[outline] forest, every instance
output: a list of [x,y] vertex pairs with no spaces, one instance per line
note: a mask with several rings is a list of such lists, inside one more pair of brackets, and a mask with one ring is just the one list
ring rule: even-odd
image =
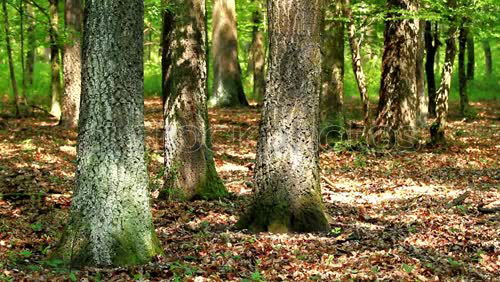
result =
[[500,274],[500,71],[500,6],[497,0],[0,0],[0,281],[454,281],[498,281]]

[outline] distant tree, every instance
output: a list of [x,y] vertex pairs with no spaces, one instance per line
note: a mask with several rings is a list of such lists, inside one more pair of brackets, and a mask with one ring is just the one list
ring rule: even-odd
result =
[[241,76],[241,70],[238,59],[238,48],[237,25],[235,0],[214,0],[213,17],[212,51],[214,58],[214,78],[212,95],[209,100],[209,106],[214,107],[241,106],[247,106],[248,104],[244,92]]
[[474,35],[471,30],[469,30],[467,40],[467,48],[466,46],[467,52],[467,79],[470,80],[474,80],[475,72],[475,48]]
[[2,7],[4,19],[4,24],[5,38],[7,50],[9,68],[11,84],[14,96],[15,113],[16,117],[20,115],[19,106],[19,95],[16,78],[12,53],[12,49],[10,41],[11,36],[10,35],[9,22],[9,18],[6,3],[7,0],[2,0]]
[[24,39],[24,33],[25,13],[25,9],[24,0],[20,0],[19,3],[18,10],[19,14],[20,38],[20,56],[22,75],[22,91],[21,100],[24,105],[27,106],[27,87],[26,76],[25,59],[24,54],[25,56],[24,44],[25,40]]
[[82,52],[82,97],[77,154],[76,188],[73,195],[69,221],[55,256],[59,256],[74,267],[89,266],[107,267],[112,266],[122,266],[146,263],[161,250],[153,228],[148,186],[148,177],[145,158],[143,99],[143,24],[144,4],[143,0],[85,0],[85,7]]
[[343,106],[344,102],[344,74],[345,70],[344,57],[344,41],[345,27],[342,19],[344,12],[341,1],[333,1],[327,0],[328,5],[325,11],[325,15],[322,38],[322,52],[323,56],[322,67],[322,92],[320,106],[320,110],[322,127],[326,128],[339,130],[341,128],[330,128],[333,127],[343,127],[345,123],[345,118]]
[[265,42],[263,26],[262,0],[252,0],[255,6],[255,9],[252,15],[252,40],[250,52],[250,68],[252,72],[253,78],[253,91],[254,97],[258,103],[262,103],[264,98],[265,90]]
[[404,18],[399,10],[403,10],[409,12],[415,12],[417,9],[417,3],[412,0],[388,0],[389,15],[385,25],[385,35],[384,51],[382,65],[382,75],[377,118],[375,122],[375,128],[371,137],[372,142],[378,143],[382,141],[387,141],[391,144],[411,144],[415,142],[416,114],[417,98],[416,79],[416,55],[418,32],[418,25],[415,24],[415,20]]
[[320,36],[323,4],[322,0],[270,0],[268,4],[269,34],[270,47],[269,78],[263,109],[257,153],[255,173],[256,189],[253,201],[239,221],[238,226],[257,232],[266,231],[278,233],[292,231],[301,232],[324,231],[329,228],[324,211],[319,183],[319,164],[318,160],[319,150],[319,104],[321,88],[321,56],[320,52],[321,40]]
[[485,72],[487,76],[491,76],[493,72],[492,65],[492,53],[490,44],[488,40],[486,39],[484,40],[483,41],[483,46],[485,61]]
[[59,17],[58,8],[59,0],[49,0],[49,26],[50,48],[51,76],[51,106],[50,113],[59,119],[61,115],[61,98],[62,94],[61,73],[60,53],[59,38]]
[[35,25],[35,13],[32,5],[28,1],[26,9],[26,13],[27,17],[26,16],[27,26],[26,30],[27,40],[27,48],[26,55],[25,72],[26,86],[29,90],[32,86],[33,82],[33,78],[35,59],[36,48]]
[[418,41],[416,56],[417,54],[416,63],[416,79],[417,101],[417,125],[421,127],[425,127],[427,122],[429,102],[428,96],[426,95],[425,82],[425,69],[424,65],[425,49],[424,39],[425,25],[425,21],[421,20],[417,20],[419,30],[418,32],[417,43]]
[[64,86],[64,93],[62,99],[62,112],[60,124],[65,127],[75,128],[78,124],[79,109],[80,105],[81,83],[81,50],[80,39],[82,28],[82,17],[83,12],[81,0],[65,0],[65,18],[66,30],[68,34],[68,38],[64,46],[63,58]]
[[[431,138],[431,143],[436,145],[446,143],[445,132],[447,123],[448,107],[448,102],[451,85],[451,80],[453,71],[453,67],[456,54],[456,32],[457,34],[456,17],[450,12],[449,25],[446,40],[446,51],[444,63],[442,70],[440,86],[437,92],[436,101],[436,118],[430,128]],[[447,0],[448,10],[453,10],[456,6],[456,0]]]
[[459,87],[460,103],[460,112],[462,116],[464,116],[468,107],[469,107],[469,102],[467,90],[467,84],[468,78],[467,80],[465,60],[467,42],[468,34],[468,30],[462,23],[459,33],[459,41],[458,64]]
[[436,56],[438,49],[441,44],[439,40],[438,24],[436,23],[433,30],[433,25],[431,21],[426,21],[425,26],[424,38],[426,53],[426,59],[425,68],[427,84],[429,104],[428,108],[428,112],[430,117],[436,117],[436,93],[435,66]]
[[206,81],[207,77],[206,64],[205,0],[172,0],[172,11],[167,11],[164,16],[163,47],[163,72],[164,80],[163,89],[165,100],[164,110],[165,126],[165,191],[171,192],[167,196],[188,199],[197,197],[210,199],[219,198],[228,193],[217,173],[211,150],[209,125],[207,107]]

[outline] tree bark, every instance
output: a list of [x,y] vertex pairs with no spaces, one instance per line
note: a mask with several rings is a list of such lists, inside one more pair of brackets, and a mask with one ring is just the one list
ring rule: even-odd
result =
[[152,257],[161,252],[159,242],[155,235],[149,201],[148,178],[145,160],[143,88],[143,22],[144,2],[140,0],[85,0],[85,7],[82,52],[82,97],[77,154],[76,188],[74,192],[71,208],[70,219],[56,254],[74,267],[91,266],[105,267],[141,264],[150,261]]
[[426,127],[428,114],[429,101],[428,97],[425,92],[425,78],[424,59],[425,55],[424,38],[425,22],[422,20],[417,20],[419,28],[418,36],[417,41],[418,39],[416,66],[416,76],[417,98],[417,123],[419,127]]
[[35,30],[35,26],[34,19],[35,15],[31,4],[27,4],[27,10],[26,8],[27,16],[27,27],[26,31],[27,35],[27,42],[26,63],[26,88],[31,89],[33,82],[33,77],[35,61],[36,43]]
[[343,8],[341,2],[332,3],[326,9],[323,27],[322,46],[323,61],[322,62],[322,92],[320,106],[321,127],[322,135],[332,132],[341,132],[345,125],[345,117],[343,108],[344,100],[344,75],[345,71],[344,60],[344,24],[340,18],[343,16]]
[[432,24],[430,21],[426,21],[425,28],[424,37],[426,53],[426,58],[425,69],[426,73],[429,104],[428,111],[430,117],[436,117],[436,89],[435,70],[435,66],[436,54],[440,45],[439,39],[439,35],[437,31],[432,32]]
[[17,82],[15,74],[13,57],[12,56],[12,49],[10,41],[10,34],[9,25],[8,12],[6,4],[6,0],[2,0],[2,6],[4,17],[4,24],[5,38],[7,50],[8,59],[10,76],[11,84],[14,96],[15,116],[18,117],[20,113],[19,110],[19,95],[17,86]]
[[492,53],[489,41],[487,40],[483,40],[483,46],[485,61],[485,72],[487,76],[491,76],[493,74],[492,63]]
[[475,72],[475,47],[474,36],[470,30],[469,29],[467,40],[467,54],[468,58],[467,61],[467,79],[470,80],[474,80]]
[[62,94],[61,75],[61,67],[59,55],[60,55],[59,41],[58,26],[59,19],[58,10],[58,6],[59,0],[49,0],[49,9],[50,21],[49,25],[50,49],[51,75],[51,107],[50,114],[59,119],[60,119],[61,115],[61,98]]
[[63,58],[64,86],[64,92],[62,102],[62,113],[60,123],[63,127],[74,128],[78,127],[78,120],[80,103],[81,87],[81,49],[80,40],[82,28],[83,9],[81,0],[65,0],[65,22],[68,35],[68,39],[64,46]]
[[[448,113],[448,101],[451,85],[451,81],[453,70],[453,66],[456,54],[456,44],[455,40],[457,29],[453,17],[450,21],[450,26],[447,34],[445,60],[442,71],[440,86],[437,92],[436,107],[436,112],[437,116],[430,129],[431,137],[431,144],[437,145],[446,143],[445,133],[446,125],[446,121]],[[448,0],[448,4],[449,8],[454,8],[456,5],[456,0]]]
[[[370,142],[375,144],[384,143],[407,146],[415,143],[416,115],[417,98],[416,77],[416,57],[418,27],[413,19],[391,19],[386,21],[385,30],[385,43],[382,66],[383,66],[380,93],[380,98],[378,108],[378,114],[373,132]],[[389,10],[399,9],[403,9],[410,12],[416,11],[417,7],[415,1],[409,0],[388,0]],[[399,17],[402,15],[397,12],[389,14],[389,17]]]
[[344,0],[345,6],[345,15],[347,19],[347,26],[349,43],[351,54],[352,67],[360,96],[362,104],[362,109],[364,120],[364,125],[363,136],[367,137],[366,136],[371,124],[370,119],[370,105],[367,88],[366,79],[362,64],[361,45],[358,39],[357,34],[356,26],[354,20],[351,7],[350,0]]
[[212,95],[209,100],[209,107],[249,106],[245,96],[241,76],[241,70],[238,59],[238,52],[237,29],[235,0],[214,0],[213,15],[213,21],[212,50],[214,58],[214,79]]
[[189,199],[198,198],[211,199],[220,198],[228,193],[216,171],[211,148],[207,104],[206,82],[207,76],[205,42],[206,38],[205,25],[205,0],[172,0],[176,8],[172,15],[167,15],[163,18],[168,22],[163,25],[167,28],[163,33],[164,41],[163,75],[165,80],[163,91],[166,98],[164,109],[165,129],[165,164],[166,170],[164,196],[171,198]]
[[465,116],[467,109],[469,105],[467,89],[467,82],[466,69],[465,60],[468,32],[466,28],[462,25],[459,32],[459,41],[458,64],[459,87],[460,103],[460,112],[462,116]]
[[252,19],[253,26],[252,35],[252,41],[251,48],[250,52],[251,64],[250,64],[252,72],[253,78],[253,95],[255,100],[260,104],[263,102],[265,91],[265,54],[264,37],[264,33],[262,29],[263,20],[262,9],[262,0],[253,0],[256,6],[256,10],[253,12]]
[[24,39],[24,18],[25,20],[24,11],[25,11],[24,6],[24,0],[20,0],[19,6],[20,26],[20,56],[22,75],[22,91],[21,100],[25,107],[26,105],[27,107],[27,93],[26,76],[25,59],[24,54],[25,56],[24,44],[25,40]]
[[319,104],[321,88],[321,56],[320,52],[321,40],[320,35],[323,4],[322,0],[270,0],[268,4],[269,32],[270,47],[269,78],[263,109],[256,163],[256,189],[253,202],[239,222],[238,227],[247,228],[255,232],[266,232],[280,233],[292,231],[301,232],[326,231],[329,227],[324,212],[319,182],[319,165],[318,160],[319,138]]

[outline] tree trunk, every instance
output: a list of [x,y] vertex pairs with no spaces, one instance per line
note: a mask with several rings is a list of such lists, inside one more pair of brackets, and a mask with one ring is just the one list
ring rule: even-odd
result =
[[[436,107],[436,111],[437,117],[430,129],[431,137],[431,144],[438,145],[446,142],[445,134],[446,124],[446,120],[448,113],[448,100],[451,86],[451,82],[456,51],[456,44],[455,40],[457,28],[454,23],[454,19],[450,20],[451,24],[448,31],[446,43],[446,48],[445,59],[442,71],[440,86],[437,92]],[[449,8],[454,8],[456,5],[456,0],[449,0],[448,2]]]
[[27,10],[26,8],[27,16],[27,27],[26,31],[27,35],[27,45],[28,49],[26,53],[26,88],[31,89],[33,82],[33,77],[35,61],[36,44],[35,31],[35,26],[34,19],[35,15],[31,4],[27,4]]
[[25,59],[24,54],[25,56],[24,45],[24,17],[25,19],[24,12],[24,0],[21,0],[19,4],[20,28],[20,56],[22,75],[22,94],[21,98],[22,102],[26,107],[27,105],[27,95],[26,76]]
[[[206,80],[207,78],[205,42],[205,0],[174,0],[175,9],[174,14],[163,17],[168,23],[163,24],[167,29],[163,31],[165,52],[163,73],[164,79],[163,91],[166,98],[164,109],[165,127],[165,196],[184,199],[202,198],[209,199],[219,198],[227,194],[226,190],[216,171],[210,141],[210,133],[207,106]],[[174,63],[184,61],[185,63]]]
[[10,76],[11,84],[14,96],[15,116],[18,117],[19,115],[19,96],[16,79],[14,67],[14,63],[12,55],[12,50],[10,42],[10,34],[9,25],[8,12],[6,4],[6,0],[2,0],[2,6],[4,17],[4,26],[5,36],[7,51],[9,67]]
[[146,263],[154,256],[161,252],[159,242],[155,235],[149,201],[148,178],[145,160],[143,88],[143,20],[144,4],[142,0],[86,0],[82,53],[82,97],[77,154],[76,188],[73,197],[69,222],[58,250],[58,254],[73,266],[97,266],[101,267],[122,266]]
[[64,47],[63,61],[64,83],[64,92],[62,102],[62,114],[60,124],[65,127],[74,128],[78,127],[78,120],[80,103],[81,85],[81,50],[80,39],[82,28],[82,19],[83,9],[81,0],[65,0],[65,22],[68,35],[68,39]]
[[238,59],[238,52],[237,29],[235,0],[214,0],[213,15],[213,21],[212,50],[214,58],[214,79],[212,96],[209,100],[209,106],[214,107],[245,106],[249,106],[245,96],[241,76],[241,70]]
[[[383,66],[380,93],[380,98],[378,108],[378,116],[375,122],[375,128],[372,136],[371,142],[375,144],[382,143],[387,143],[393,145],[413,145],[415,141],[417,95],[416,80],[416,57],[418,27],[413,19],[395,19],[386,21],[385,30],[385,43],[382,66]],[[402,9],[412,12],[415,12],[417,8],[415,1],[409,0],[389,0],[389,10]],[[389,15],[389,17],[398,16],[402,16],[396,12],[396,14]]]
[[282,233],[291,231],[302,232],[325,231],[329,228],[324,212],[319,182],[319,165],[318,160],[319,138],[319,104],[321,88],[321,39],[320,35],[323,4],[321,0],[270,0],[268,6],[270,52],[269,71],[269,82],[263,108],[256,164],[256,190],[253,202],[239,222],[239,227],[248,228],[255,232],[265,231]]
[[345,125],[345,117],[343,109],[344,97],[344,74],[345,70],[344,61],[344,24],[340,19],[343,15],[343,9],[341,1],[328,6],[335,6],[330,8],[326,8],[322,40],[322,52],[323,56],[322,67],[322,91],[320,107],[321,127],[322,135],[328,135],[329,132],[341,132]]
[[347,23],[349,43],[351,54],[351,58],[353,70],[354,74],[361,100],[362,104],[362,108],[364,120],[364,125],[363,136],[366,136],[371,124],[370,119],[370,106],[366,82],[366,76],[365,76],[362,64],[361,45],[358,39],[357,34],[356,27],[350,5],[350,0],[345,0],[345,15],[347,19]]
[[256,10],[253,12],[252,19],[253,23],[252,38],[251,52],[250,56],[251,60],[251,68],[253,76],[253,95],[255,100],[260,104],[263,102],[265,91],[265,54],[264,37],[264,33],[262,29],[263,19],[262,10],[262,0],[253,0],[256,6]]
[[489,41],[487,40],[483,40],[483,45],[485,61],[485,72],[487,76],[491,76],[493,72],[492,65],[492,53]]
[[467,79],[470,80],[474,80],[475,72],[475,46],[473,33],[469,30],[467,40],[467,54],[468,58],[467,63]]
[[416,76],[417,98],[417,122],[418,126],[422,127],[426,127],[428,112],[429,102],[428,97],[425,92],[425,81],[424,58],[425,57],[424,36],[425,22],[422,20],[417,20],[419,29],[418,36],[417,56],[416,67]]
[[459,40],[458,66],[459,84],[460,106],[460,112],[462,116],[465,116],[467,108],[469,106],[467,90],[467,80],[466,71],[465,60],[468,32],[466,28],[462,26],[460,29]]
[[434,70],[435,64],[436,54],[440,45],[438,31],[432,32],[432,23],[426,20],[424,37],[426,53],[426,58],[425,69],[426,73],[429,104],[428,111],[430,117],[436,117],[436,91],[435,68]]
[[50,24],[49,28],[50,46],[51,77],[51,107],[50,114],[59,119],[60,119],[61,115],[61,98],[62,94],[61,75],[61,67],[59,55],[59,43],[58,24],[59,20],[58,11],[58,6],[59,0],[49,0],[49,6]]

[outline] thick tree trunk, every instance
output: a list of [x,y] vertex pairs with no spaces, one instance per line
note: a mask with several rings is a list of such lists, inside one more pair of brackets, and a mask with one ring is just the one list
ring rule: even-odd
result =
[[[456,44],[455,39],[457,31],[457,28],[454,23],[453,18],[447,34],[445,59],[442,71],[440,86],[437,92],[436,107],[436,112],[437,116],[430,129],[431,137],[431,144],[438,145],[446,142],[445,133],[446,125],[446,121],[448,113],[448,100],[451,86],[451,82],[454,62],[456,54]],[[456,0],[449,0],[448,4],[450,8],[454,8],[456,5]]]
[[[413,19],[396,19],[386,21],[385,32],[385,43],[382,67],[383,67],[377,118],[375,122],[375,128],[372,136],[371,142],[375,144],[382,143],[387,143],[393,145],[412,145],[415,141],[417,95],[416,80],[416,58],[418,27]],[[389,0],[389,9],[403,9],[413,13],[417,7],[415,1],[409,0]],[[398,13],[389,16],[400,16]]]
[[465,60],[468,32],[466,28],[462,26],[459,33],[459,42],[458,65],[459,86],[460,104],[460,112],[462,116],[465,116],[466,111],[469,105],[467,89],[467,82],[466,69]]
[[50,113],[56,118],[60,119],[61,115],[61,98],[62,94],[61,75],[61,67],[59,55],[60,53],[59,43],[58,24],[59,20],[58,11],[58,6],[59,0],[49,0],[49,6],[50,24],[49,28],[50,46],[51,77],[51,108]]
[[235,0],[214,0],[213,15],[213,23],[212,50],[214,58],[214,79],[212,96],[209,100],[209,106],[214,107],[245,106],[249,106],[245,96],[241,76],[241,70],[238,59],[237,25],[236,20],[236,11]]
[[467,63],[467,79],[470,80],[474,80],[475,72],[475,45],[473,33],[469,30],[467,40],[467,58],[468,56]]
[[362,108],[364,120],[364,125],[363,136],[366,136],[371,124],[370,119],[370,106],[366,81],[366,76],[365,76],[362,64],[361,45],[358,39],[357,34],[356,27],[350,5],[350,0],[344,0],[345,10],[345,15],[347,19],[347,26],[349,43],[351,54],[352,67],[360,96],[362,104]]
[[483,43],[484,54],[485,60],[485,72],[487,76],[491,76],[493,72],[492,65],[492,53],[489,41],[488,40],[484,40]]
[[35,30],[35,26],[34,19],[35,15],[31,4],[28,4],[26,9],[27,15],[27,27],[26,31],[27,35],[27,41],[26,64],[26,84],[27,88],[31,89],[33,82],[33,77],[35,61],[36,43]]
[[429,101],[428,112],[430,117],[436,117],[436,91],[435,68],[435,64],[436,54],[440,45],[439,38],[437,31],[433,32],[432,29],[432,23],[426,20],[424,37],[426,53],[426,59],[425,68],[427,81],[428,97]]
[[68,35],[68,40],[64,47],[63,61],[64,83],[64,92],[62,102],[62,114],[60,124],[65,127],[74,128],[78,126],[78,120],[80,103],[81,85],[81,49],[80,40],[82,28],[82,13],[83,15],[82,0],[65,0],[65,22]]
[[161,250],[153,228],[149,199],[148,178],[145,157],[143,101],[143,22],[144,4],[142,0],[86,0],[83,42],[82,49],[82,97],[77,154],[76,188],[74,192],[69,222],[58,250],[58,255],[73,266],[121,266],[146,263]]
[[343,8],[341,2],[337,2],[326,9],[323,31],[322,42],[322,52],[323,56],[322,67],[322,92],[320,106],[321,127],[322,135],[326,135],[330,132],[341,132],[345,124],[345,117],[343,108],[344,100],[344,74],[345,70],[344,61],[344,23],[340,19],[343,15]]
[[205,0],[173,0],[175,7],[173,18],[169,14],[163,18],[168,22],[163,25],[167,28],[162,34],[167,37],[163,40],[165,51],[163,75],[165,81],[163,90],[166,100],[164,108],[165,127],[165,196],[172,198],[188,199],[199,198],[212,199],[222,197],[228,193],[217,174],[211,150],[209,125],[207,107],[206,81],[207,77],[205,43]]
[[6,4],[6,0],[2,0],[2,8],[4,16],[4,26],[5,36],[7,51],[9,68],[11,84],[14,96],[15,114],[16,117],[19,116],[19,95],[17,86],[17,82],[15,74],[13,57],[12,56],[12,48],[10,42],[10,34],[9,25],[8,12]]
[[324,212],[319,182],[319,165],[318,160],[319,138],[319,104],[321,88],[321,58],[320,49],[321,41],[320,34],[323,4],[321,0],[270,0],[268,6],[270,52],[269,71],[269,82],[264,103],[257,154],[256,171],[256,189],[253,202],[239,222],[239,227],[248,228],[255,232],[267,231],[279,233],[293,231],[301,232],[326,231],[329,227]]
[[251,62],[250,66],[252,71],[253,79],[253,95],[255,100],[260,104],[263,102],[265,91],[265,58],[264,33],[262,29],[263,17],[261,9],[262,9],[262,0],[253,0],[253,1],[257,7],[252,16],[253,25],[252,36],[251,55],[250,53]]
[[422,127],[426,127],[427,120],[428,114],[429,100],[425,90],[425,74],[424,63],[425,51],[424,36],[425,22],[422,20],[417,20],[419,25],[417,53],[416,70],[416,76],[417,98],[417,122],[418,126]]

